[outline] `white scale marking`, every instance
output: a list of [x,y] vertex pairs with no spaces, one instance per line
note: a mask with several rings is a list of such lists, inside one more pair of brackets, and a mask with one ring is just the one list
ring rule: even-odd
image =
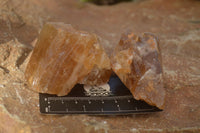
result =
[[47,98],[43,99],[46,101],[47,101]]
[[45,110],[45,112],[48,112],[48,107],[46,107]]
[[78,101],[75,101],[75,104],[78,104]]
[[88,103],[91,104],[91,102],[92,101],[88,100]]
[[117,100],[115,100],[115,103],[117,103]]
[[84,104],[83,107],[84,112],[86,112],[86,108]]
[[120,107],[121,106],[117,105],[119,111],[120,111]]

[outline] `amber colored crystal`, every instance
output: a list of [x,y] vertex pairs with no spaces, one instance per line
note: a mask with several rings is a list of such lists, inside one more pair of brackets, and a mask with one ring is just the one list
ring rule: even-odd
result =
[[149,33],[144,33],[142,37],[136,35],[131,32],[128,32],[123,34],[119,43],[116,47],[115,49],[111,60],[112,68],[121,80],[126,86],[128,88],[129,88],[134,97],[139,100],[143,100],[152,105],[154,105],[162,109],[164,106],[165,94],[165,90],[163,86],[162,70],[161,57],[158,40],[153,34]]
[[98,37],[94,34],[74,29],[71,25],[60,23],[47,23],[43,28],[41,32],[26,69],[25,76],[28,82],[32,89],[42,93],[56,94],[60,96],[68,94],[75,84],[79,83],[90,84],[92,85],[106,83],[109,79],[111,72],[110,61],[104,50],[100,44]]

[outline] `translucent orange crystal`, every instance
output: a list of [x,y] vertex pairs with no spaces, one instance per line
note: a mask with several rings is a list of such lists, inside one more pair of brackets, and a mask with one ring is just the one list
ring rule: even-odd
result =
[[79,31],[75,29],[70,25],[61,23],[47,23],[43,28],[41,32],[26,69],[25,76],[32,89],[42,93],[56,94],[60,96],[68,94],[74,86],[75,84],[79,83],[90,84],[92,85],[105,83],[109,80],[111,73],[110,61],[104,50],[100,44],[98,38],[95,34],[91,34],[83,31]]
[[149,33],[144,33],[142,37],[136,35],[131,32],[128,32],[123,34],[119,43],[115,49],[111,60],[112,64],[112,67],[114,71],[125,85],[128,89],[129,88],[135,98],[139,100],[143,100],[147,102],[152,105],[156,105],[158,107],[162,109],[164,107],[165,91],[163,84],[162,72],[161,55],[159,48],[159,44],[157,38],[153,34]]

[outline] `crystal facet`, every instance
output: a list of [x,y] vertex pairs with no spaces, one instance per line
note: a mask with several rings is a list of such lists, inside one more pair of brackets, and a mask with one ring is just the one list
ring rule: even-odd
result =
[[119,43],[116,47],[115,49],[111,60],[112,68],[121,80],[126,86],[128,88],[129,88],[134,97],[139,100],[143,100],[152,105],[154,105],[162,109],[164,106],[165,94],[165,90],[163,86],[162,70],[161,57],[161,52],[160,54],[158,39],[153,34],[149,33],[144,33],[142,37],[136,35],[131,32],[128,32],[123,34]]
[[97,36],[83,31],[79,31],[75,29],[70,25],[61,23],[47,23],[43,28],[41,32],[26,69],[25,76],[32,89],[42,93],[56,94],[60,96],[68,94],[76,83],[81,83],[93,85],[106,83],[110,79],[111,71],[110,60],[104,51]]

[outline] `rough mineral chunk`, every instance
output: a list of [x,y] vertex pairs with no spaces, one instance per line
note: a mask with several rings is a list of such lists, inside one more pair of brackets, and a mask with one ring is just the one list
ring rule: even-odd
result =
[[99,42],[98,38],[96,35],[74,29],[71,25],[60,23],[47,23],[43,28],[41,32],[37,43],[32,54],[29,62],[26,69],[25,76],[32,89],[42,93],[56,94],[60,96],[68,94],[75,84],[79,83],[79,82],[92,85],[104,83],[108,81],[111,73],[110,61]]
[[136,35],[131,32],[128,32],[123,34],[119,43],[116,47],[113,54],[111,61],[112,63],[112,67],[114,71],[125,85],[129,88],[134,97],[139,100],[143,100],[152,105],[154,105],[162,109],[164,106],[165,94],[165,90],[163,86],[162,69],[161,58],[161,54],[159,48],[159,44],[157,39],[153,34],[149,33],[144,33],[142,37]]

